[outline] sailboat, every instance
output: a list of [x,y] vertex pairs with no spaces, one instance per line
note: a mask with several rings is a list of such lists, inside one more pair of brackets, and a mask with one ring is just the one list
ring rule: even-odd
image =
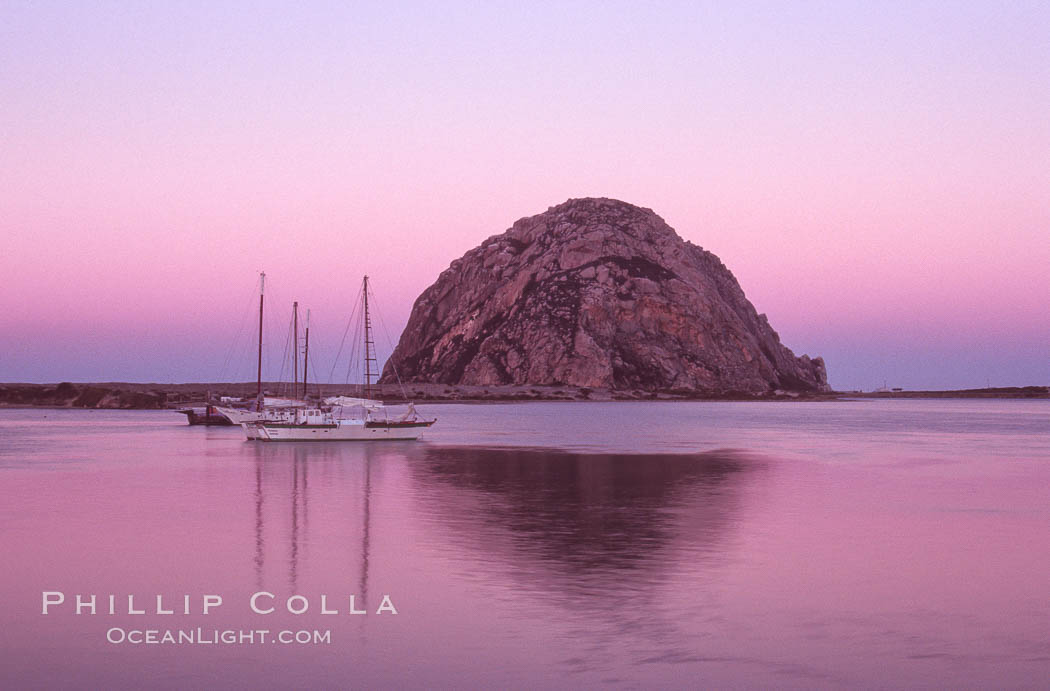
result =
[[309,406],[290,410],[291,420],[263,420],[242,423],[248,438],[263,441],[355,441],[378,440],[415,440],[420,438],[424,430],[435,423],[436,419],[422,419],[411,402],[406,411],[395,417],[391,416],[382,402],[372,398],[372,378],[379,374],[371,369],[376,362],[368,301],[368,277],[365,275],[362,290],[364,313],[364,398],[339,396],[325,399],[324,406]]
[[[226,418],[229,424],[240,424],[252,439],[253,430],[244,425],[260,421],[286,422],[294,420],[296,410],[309,406],[309,402],[295,397],[298,393],[298,303],[293,303],[295,378],[293,397],[272,397],[263,395],[261,374],[262,370],[263,324],[265,283],[266,275],[264,271],[260,274],[259,307],[258,357],[257,366],[257,393],[255,401],[246,408],[222,407],[218,406],[214,407],[215,411]],[[307,348],[309,336],[309,310],[306,325]],[[306,385],[305,361],[304,363],[303,392],[305,397]]]

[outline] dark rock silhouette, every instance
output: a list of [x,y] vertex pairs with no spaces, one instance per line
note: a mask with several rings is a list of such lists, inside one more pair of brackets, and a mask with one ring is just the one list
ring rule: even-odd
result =
[[471,385],[552,385],[655,390],[681,389],[708,393],[830,390],[821,358],[797,357],[782,344],[764,315],[758,315],[730,271],[712,254],[684,240],[654,212],[613,199],[572,199],[537,216],[521,219],[502,235],[493,236],[455,262],[418,298],[398,345],[384,369],[383,381],[408,381]]

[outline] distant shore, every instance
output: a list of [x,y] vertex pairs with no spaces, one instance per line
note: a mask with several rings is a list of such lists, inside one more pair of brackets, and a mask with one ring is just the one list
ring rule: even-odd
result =
[[[834,392],[823,393],[778,391],[759,395],[742,392],[709,393],[679,389],[660,391],[647,391],[639,389],[614,390],[598,388],[559,386],[462,386],[411,383],[402,387],[388,384],[373,387],[372,396],[390,403],[410,401],[433,403],[459,402],[572,401],[821,401],[866,398],[953,398],[1050,399],[1050,386],[1000,387],[944,391]],[[221,397],[253,398],[257,390],[257,383],[206,383],[172,384],[113,382],[95,383],[64,383],[55,384],[0,383],[0,407],[32,407],[98,409],[174,409],[216,401]],[[310,385],[308,394],[313,398],[339,395],[364,396],[363,387],[355,385]],[[289,384],[264,383],[264,390],[268,395],[291,396]]]
[[886,392],[882,391],[874,392],[841,392],[836,394],[837,397],[852,398],[997,398],[1019,399],[1036,398],[1050,398],[1050,387],[1044,386],[1026,386],[1024,387],[995,387],[974,389],[952,390],[941,391],[937,390],[915,391],[902,390]]

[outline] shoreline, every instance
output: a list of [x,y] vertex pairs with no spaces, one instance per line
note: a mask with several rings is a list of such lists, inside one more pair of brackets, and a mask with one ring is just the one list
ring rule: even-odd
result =
[[[778,391],[761,394],[742,392],[711,393],[688,390],[649,391],[640,389],[617,390],[585,387],[559,386],[460,386],[429,384],[406,384],[404,391],[397,385],[375,385],[371,396],[393,405],[409,401],[428,404],[453,403],[578,402],[599,402],[642,401],[649,402],[694,401],[727,402],[756,401],[781,402],[843,401],[861,399],[1050,399],[1050,386],[1003,387],[954,390],[870,392],[800,392]],[[205,405],[209,396],[215,401],[221,396],[253,398],[257,383],[207,383],[173,384],[112,382],[96,383],[63,383],[54,384],[0,383],[0,408],[105,409],[176,410],[180,408]],[[364,392],[360,385],[309,385],[309,395],[314,398],[338,395],[362,396]],[[268,395],[288,396],[288,385],[271,382],[263,385]]]

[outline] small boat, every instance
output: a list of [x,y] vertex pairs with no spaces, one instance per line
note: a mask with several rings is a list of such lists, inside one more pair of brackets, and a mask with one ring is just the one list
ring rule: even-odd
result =
[[203,407],[193,407],[176,410],[178,412],[187,416],[189,425],[219,425],[228,426],[234,424],[228,417],[218,410],[218,407],[209,404]]
[[274,420],[264,419],[242,422],[248,440],[271,441],[357,441],[380,440],[415,440],[420,438],[424,430],[435,423],[436,419],[425,420],[419,416],[413,403],[408,403],[403,412],[392,416],[384,403],[371,398],[373,372],[372,365],[375,361],[368,302],[368,277],[364,276],[363,294],[365,398],[333,397],[324,400],[324,406],[299,406],[285,409],[285,413],[290,419]]

